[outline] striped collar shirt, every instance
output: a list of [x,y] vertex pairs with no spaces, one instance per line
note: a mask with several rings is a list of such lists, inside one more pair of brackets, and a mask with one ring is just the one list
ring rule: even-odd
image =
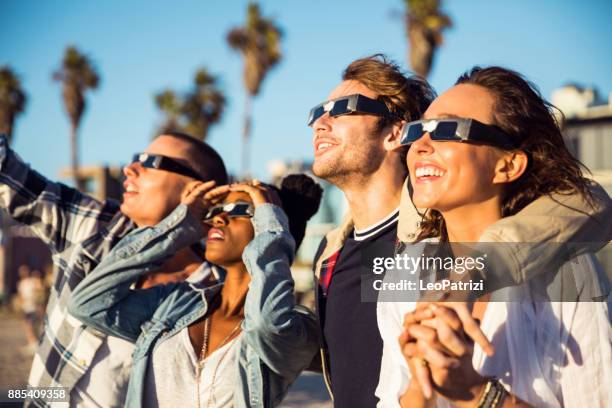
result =
[[353,234],[353,238],[357,241],[362,241],[367,239],[377,234],[386,228],[390,225],[397,222],[399,218],[399,207],[394,210],[387,216],[373,225],[370,226],[364,229],[359,230],[355,227]]

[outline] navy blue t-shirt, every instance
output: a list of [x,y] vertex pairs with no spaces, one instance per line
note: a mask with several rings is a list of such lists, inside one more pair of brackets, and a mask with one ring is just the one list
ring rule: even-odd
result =
[[335,265],[329,286],[322,318],[325,341],[328,347],[331,376],[331,386],[334,397],[334,408],[374,408],[378,400],[374,395],[379,380],[383,343],[379,333],[376,315],[376,302],[361,302],[361,280],[360,267],[362,260],[362,252],[375,242],[379,246],[381,242],[389,241],[383,247],[388,249],[388,254],[380,254],[392,257],[397,234],[397,212],[366,231],[352,232],[341,250]]

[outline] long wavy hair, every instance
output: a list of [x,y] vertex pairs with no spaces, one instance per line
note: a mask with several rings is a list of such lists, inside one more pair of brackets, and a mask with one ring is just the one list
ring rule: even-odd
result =
[[[589,172],[587,168],[570,153],[564,142],[560,127],[563,116],[556,108],[542,97],[536,86],[515,71],[495,66],[483,68],[475,67],[458,78],[455,84],[469,84],[481,86],[493,94],[495,101],[493,108],[493,123],[519,142],[518,150],[525,152],[529,159],[529,164],[524,174],[513,182],[506,185],[502,202],[502,217],[512,216],[541,196],[554,194],[581,194],[587,203],[592,205],[593,201],[589,188],[590,180],[584,177],[583,171]],[[421,225],[419,239],[438,237],[444,241],[448,240],[446,229],[442,215],[437,210],[427,210]],[[559,113],[559,120],[554,113],[556,109]]]

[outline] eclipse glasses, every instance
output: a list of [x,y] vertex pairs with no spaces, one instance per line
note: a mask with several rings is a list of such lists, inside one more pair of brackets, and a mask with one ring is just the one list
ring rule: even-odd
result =
[[439,119],[421,120],[405,123],[400,139],[401,146],[409,145],[421,138],[425,133],[429,133],[431,140],[438,141],[472,142],[486,144],[509,149],[518,148],[517,141],[504,132],[496,126],[485,124],[474,119],[456,118],[450,118],[446,119]]
[[310,126],[318,119],[326,113],[333,117],[355,113],[370,114],[380,116],[393,116],[387,107],[383,102],[370,98],[360,94],[353,94],[324,102],[312,108],[309,114],[307,125]]

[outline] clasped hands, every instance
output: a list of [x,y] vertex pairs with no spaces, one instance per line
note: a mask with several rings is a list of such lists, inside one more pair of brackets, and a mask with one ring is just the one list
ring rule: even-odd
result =
[[486,381],[474,368],[472,362],[474,342],[478,343],[488,356],[494,353],[493,347],[481,330],[479,324],[472,315],[469,302],[419,302],[415,311],[405,314],[403,326],[404,328],[398,340],[402,352],[408,364],[412,377],[408,393],[418,393],[427,400],[432,398],[435,392],[440,396],[452,401],[458,406],[474,406],[480,395]]

